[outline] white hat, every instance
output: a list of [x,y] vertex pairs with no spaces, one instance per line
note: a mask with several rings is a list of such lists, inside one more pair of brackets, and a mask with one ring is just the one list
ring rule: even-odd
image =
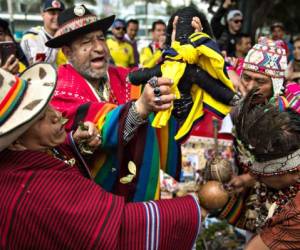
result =
[[39,114],[46,108],[50,100],[55,89],[57,76],[55,68],[49,64],[45,63],[39,63],[29,68],[22,73],[20,77],[15,76],[0,68],[0,152],[17,139],[22,134],[39,118]]
[[265,37],[261,37],[258,42],[258,43],[253,46],[245,58],[243,66],[243,70],[249,70],[255,72],[261,73],[271,77],[273,86],[273,91],[275,96],[278,96],[282,91],[285,77],[285,73],[287,66],[287,58],[285,50],[282,45],[282,41],[274,41]]
[[243,15],[241,11],[239,10],[230,10],[228,14],[227,15],[227,22],[231,20],[232,19],[237,16],[241,16],[243,19]]

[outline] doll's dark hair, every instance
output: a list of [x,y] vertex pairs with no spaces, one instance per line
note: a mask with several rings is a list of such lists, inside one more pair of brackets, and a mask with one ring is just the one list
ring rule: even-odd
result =
[[199,17],[200,20],[202,25],[203,31],[205,33],[212,37],[213,37],[213,34],[210,26],[205,14],[202,12],[198,10],[193,6],[188,6],[190,7],[185,7],[176,11],[171,17],[169,20],[167,27],[166,33],[166,42],[167,46],[171,46],[171,36],[173,28],[173,21],[175,17],[175,16],[179,16],[179,18],[176,29],[176,41],[178,41],[182,44],[186,43],[188,38],[194,31],[193,27],[191,26],[191,22],[193,17]]

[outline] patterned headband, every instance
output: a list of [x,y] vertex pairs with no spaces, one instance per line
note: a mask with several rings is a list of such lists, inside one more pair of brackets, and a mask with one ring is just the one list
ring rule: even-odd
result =
[[256,175],[267,176],[279,175],[284,174],[289,172],[293,172],[299,168],[300,166],[300,149],[298,149],[298,150],[288,155],[281,158],[268,161],[264,162],[254,162],[252,166],[249,167],[251,172]]
[[58,30],[55,35],[55,37],[57,37],[65,34],[78,29],[86,26],[97,21],[98,20],[96,16],[94,15],[86,15],[82,17],[77,17],[77,18],[70,21],[66,23],[58,29]]

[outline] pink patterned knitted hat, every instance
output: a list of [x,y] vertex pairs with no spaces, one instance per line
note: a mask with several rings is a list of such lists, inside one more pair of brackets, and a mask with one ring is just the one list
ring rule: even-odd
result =
[[287,60],[286,53],[282,45],[282,41],[274,41],[265,37],[261,37],[258,42],[258,44],[255,44],[252,48],[248,53],[245,59],[243,66],[243,70],[249,70],[255,72],[262,73],[271,77],[273,85],[274,96],[278,96],[282,92],[285,75],[285,73],[287,66]]

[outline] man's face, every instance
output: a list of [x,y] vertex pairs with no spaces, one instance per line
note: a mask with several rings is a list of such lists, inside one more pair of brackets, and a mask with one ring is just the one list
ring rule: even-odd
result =
[[253,72],[248,70],[244,70],[241,76],[241,82],[245,88],[248,94],[253,88],[259,88],[259,93],[261,93],[264,97],[268,98],[268,99],[272,97],[273,94],[272,81],[271,77],[265,75],[261,73]]
[[252,47],[251,42],[251,38],[249,37],[242,37],[240,43],[236,45],[236,48],[238,52],[239,50],[242,54],[247,55],[247,54],[251,48]]
[[63,124],[61,118],[62,118],[61,113],[49,106],[41,115],[41,117],[18,139],[22,145],[28,149],[35,150],[44,150],[53,147],[57,146],[63,143],[66,137],[66,132]]
[[273,31],[272,32],[272,36],[274,40],[276,40],[283,39],[284,35],[284,30],[280,27],[274,27]]
[[159,42],[160,37],[165,35],[166,30],[166,26],[162,24],[156,24],[155,28],[152,32],[153,41],[155,42]]
[[119,40],[122,40],[124,38],[125,32],[125,26],[121,25],[118,26],[113,28],[112,27],[112,32],[113,36]]
[[132,41],[136,36],[138,31],[139,26],[138,28],[138,24],[134,23],[129,23],[127,27],[127,34]]
[[300,60],[300,41],[296,41],[294,44],[294,49],[293,53],[294,57],[296,60]]
[[67,57],[69,61],[73,66],[83,77],[89,81],[97,81],[106,75],[107,67],[108,69],[109,51],[105,41],[105,37],[102,31],[94,31],[78,38],[69,46],[63,47],[63,52]]
[[50,32],[55,33],[58,29],[59,28],[57,19],[59,14],[62,11],[58,10],[49,10],[42,13],[43,23],[44,21],[44,26],[48,32]]
[[241,16],[238,15],[234,17],[230,20],[229,21],[228,23],[229,29],[235,31],[233,32],[237,32],[240,31],[242,27],[243,19]]

